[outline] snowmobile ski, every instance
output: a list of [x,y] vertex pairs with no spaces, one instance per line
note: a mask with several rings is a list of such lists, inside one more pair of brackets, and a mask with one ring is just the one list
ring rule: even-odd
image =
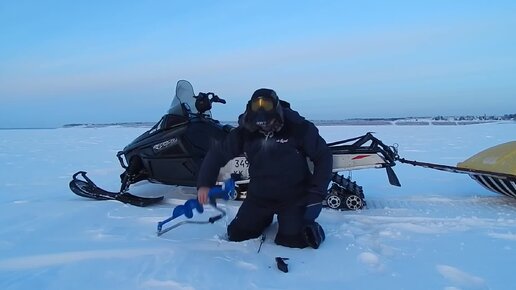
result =
[[[163,200],[163,196],[157,197],[146,197],[136,196],[126,191],[122,192],[113,192],[105,190],[99,187],[90,179],[85,175],[88,174],[84,171],[79,171],[73,175],[73,179],[69,184],[70,189],[76,194],[80,196],[97,200],[114,200],[129,204],[136,206],[143,207],[151,205],[158,203]],[[77,177],[80,175],[85,179],[82,180]]]

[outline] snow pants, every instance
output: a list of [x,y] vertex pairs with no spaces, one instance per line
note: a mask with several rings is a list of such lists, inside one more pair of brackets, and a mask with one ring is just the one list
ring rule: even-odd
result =
[[248,198],[244,200],[236,216],[227,228],[229,241],[241,241],[259,237],[268,226],[272,223],[274,215],[277,214],[278,226],[278,231],[275,240],[275,244],[293,248],[304,248],[308,246],[303,234],[303,229],[305,225],[304,215],[305,207],[297,205],[285,206],[278,208],[272,205],[268,205]]

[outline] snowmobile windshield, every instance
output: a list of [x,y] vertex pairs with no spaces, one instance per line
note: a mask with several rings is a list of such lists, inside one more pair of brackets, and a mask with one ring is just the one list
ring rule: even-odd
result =
[[[184,80],[179,80],[176,86],[176,90],[174,98],[169,109],[167,113],[177,115],[184,116],[190,118],[192,114],[195,115],[199,114],[199,113],[195,106],[196,98],[192,85],[188,81]],[[211,111],[207,111],[203,113],[206,115],[211,116]]]

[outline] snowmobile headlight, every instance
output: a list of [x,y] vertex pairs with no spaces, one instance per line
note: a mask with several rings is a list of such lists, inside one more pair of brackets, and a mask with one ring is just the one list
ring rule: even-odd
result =
[[273,101],[267,98],[261,97],[259,97],[252,101],[251,105],[251,109],[253,112],[257,112],[258,110],[262,109],[267,112],[272,110],[274,108],[274,104]]

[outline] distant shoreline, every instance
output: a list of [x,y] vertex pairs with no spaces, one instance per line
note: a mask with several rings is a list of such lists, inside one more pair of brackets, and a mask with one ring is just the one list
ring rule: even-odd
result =
[[[309,120],[318,126],[394,126],[430,126],[434,125],[439,126],[448,126],[469,125],[493,123],[507,122],[511,123],[516,121],[516,120],[460,120],[456,121],[448,120],[440,120],[422,119],[416,118],[418,119],[396,119],[392,120],[388,119],[360,119],[338,120]],[[77,127],[94,128],[114,126],[129,127],[151,127],[156,124],[153,122],[123,122],[121,123],[88,124],[68,124],[61,127],[64,128],[72,128]],[[221,122],[221,123],[237,126],[237,122],[232,121]]]
[[[516,123],[516,119],[488,120],[481,120],[477,119],[471,120],[454,120],[450,119],[446,120],[435,120],[431,118],[387,118],[385,119],[375,118],[369,119],[357,119],[335,120],[309,120],[318,126],[456,126],[495,123]],[[134,127],[149,128],[155,125],[157,122],[116,122],[112,123],[77,123],[67,124],[57,127],[25,127],[0,128],[0,130],[39,130],[65,128],[99,128],[116,126],[123,127]],[[233,126],[237,126],[237,122],[233,121],[225,121],[221,124],[228,124]]]

